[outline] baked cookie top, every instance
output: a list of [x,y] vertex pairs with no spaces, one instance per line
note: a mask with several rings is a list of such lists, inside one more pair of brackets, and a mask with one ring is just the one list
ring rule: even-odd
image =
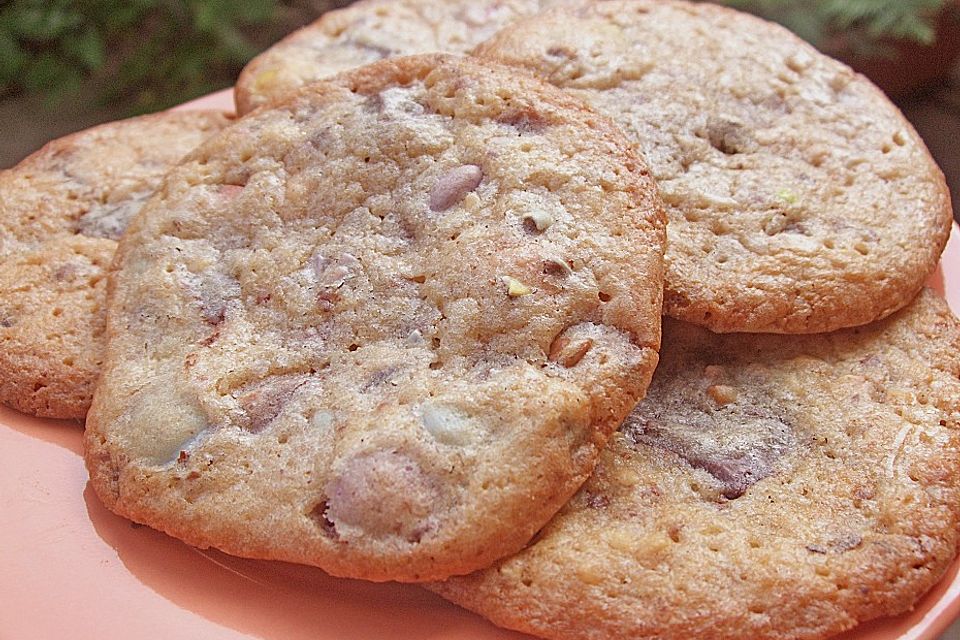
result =
[[317,20],[291,34],[250,62],[242,72],[235,86],[235,96],[238,113],[243,114],[305,84],[328,77],[345,70],[392,56],[434,52],[465,53],[516,18],[536,13],[541,7],[556,4],[562,0],[378,0],[361,0],[347,7],[325,13]]
[[86,454],[93,485],[111,509],[199,546],[214,546],[237,555],[308,563],[341,576],[412,581],[466,573],[520,548],[586,480],[606,440],[642,396],[657,360],[664,232],[662,208],[645,167],[612,124],[556,89],[510,69],[451,56],[431,55],[390,59],[311,85],[280,103],[243,118],[177,167],[120,244],[108,316],[108,358],[87,424]]
[[589,3],[558,9],[510,25],[475,50],[478,55],[530,69],[609,115],[639,147],[660,187],[669,222],[664,308],[667,315],[724,332],[811,333],[864,324],[885,316],[909,302],[935,266],[950,230],[951,206],[943,176],[912,127],[878,89],[844,65],[826,57],[779,26],[717,5],[674,1],[630,0]]
[[11,169],[0,172],[0,401],[25,413],[55,418],[84,418],[102,362],[106,273],[122,230],[156,188],[167,170],[211,133],[228,125],[228,119],[219,112],[169,112],[106,124],[52,141]]
[[904,612],[941,577],[957,551],[960,503],[960,327],[941,299],[927,289],[906,309],[874,325],[820,336],[717,335],[688,324],[665,320],[661,362],[647,395],[610,442],[590,480],[524,551],[484,571],[433,586],[444,596],[485,615],[498,624],[550,638],[824,638],[872,618]]

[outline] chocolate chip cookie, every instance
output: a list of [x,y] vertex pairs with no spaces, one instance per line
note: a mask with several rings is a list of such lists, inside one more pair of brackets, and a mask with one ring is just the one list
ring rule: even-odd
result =
[[865,327],[818,336],[716,335],[690,324],[665,320],[661,362],[647,395],[610,442],[590,480],[524,551],[489,569],[433,586],[443,595],[507,627],[555,639],[632,638],[824,638],[872,618],[905,612],[941,577],[956,553],[960,523],[960,326],[941,299],[927,289],[910,306],[887,319]]
[[243,114],[291,90],[342,71],[391,56],[433,52],[465,53],[514,19],[536,13],[543,6],[558,4],[561,0],[397,0],[361,0],[345,8],[328,12],[311,24],[293,33],[260,55],[247,65],[236,83],[235,92],[238,113]]
[[211,133],[228,125],[228,119],[219,112],[183,112],[153,115],[108,124],[55,140],[11,169],[0,173],[0,402],[32,415],[61,418],[83,418],[87,411],[102,360],[106,274],[122,230],[152,194],[168,169]]
[[586,480],[605,442],[643,394],[658,357],[664,230],[663,211],[646,168],[614,126],[562,92],[514,70],[451,56],[429,55],[385,60],[307,87],[282,102],[252,113],[202,147],[174,171],[120,244],[109,308],[107,361],[88,421],[84,445],[93,486],[111,510],[190,542],[244,556],[310,563],[338,576],[413,581],[470,572],[522,547]]
[[951,227],[951,206],[943,176],[912,127],[878,89],[844,65],[826,57],[779,26],[726,8],[671,0],[628,0],[590,3],[556,9],[511,24],[476,50],[478,55],[527,68],[610,116],[638,145],[659,184],[668,213],[669,235],[664,303],[665,314],[722,332],[811,333],[864,324],[885,316],[909,302],[935,267]]

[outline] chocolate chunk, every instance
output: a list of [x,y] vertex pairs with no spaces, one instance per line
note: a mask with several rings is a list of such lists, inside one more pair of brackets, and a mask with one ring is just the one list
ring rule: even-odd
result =
[[259,432],[271,423],[280,414],[295,392],[309,380],[309,376],[300,374],[289,375],[271,378],[245,387],[236,397],[240,406],[246,414],[244,428],[249,431],[255,433]]
[[830,553],[837,554],[846,552],[859,547],[862,543],[862,538],[859,534],[853,533],[847,533],[831,539],[822,544],[816,543],[804,546],[809,552],[824,555]]
[[152,196],[152,192],[139,192],[117,203],[105,204],[93,207],[78,218],[76,231],[85,236],[118,240],[122,235],[131,220],[141,209],[148,199]]
[[[622,425],[621,430],[632,444],[650,446],[673,452],[685,460],[690,466],[708,472],[719,484],[721,495],[728,499],[735,499],[744,494],[752,485],[774,473],[777,461],[795,444],[795,437],[789,425],[762,401],[747,397],[721,407],[710,404],[699,406],[694,403],[656,404],[653,400],[641,403]],[[648,397],[655,400],[658,396],[655,386]]]
[[435,525],[432,514],[442,507],[443,501],[431,478],[423,469],[416,459],[397,451],[376,451],[357,455],[344,462],[337,474],[327,485],[325,492],[328,497],[328,507],[324,514],[335,526],[340,535],[346,537],[350,530],[365,537],[379,538],[396,536],[412,543],[418,543]]

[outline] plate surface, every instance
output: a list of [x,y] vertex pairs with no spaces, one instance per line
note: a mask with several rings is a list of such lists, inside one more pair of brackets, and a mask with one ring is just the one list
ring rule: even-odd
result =
[[[412,585],[373,584],[330,577],[318,570],[284,563],[238,559],[218,552],[197,550],[161,533],[131,523],[105,510],[89,487],[80,449],[81,423],[35,419],[0,406],[0,637],[27,640],[71,638],[151,640],[158,638],[234,640],[255,638],[293,640],[366,640],[377,637],[398,640],[522,640],[528,636],[499,629],[480,618]],[[960,562],[955,561],[943,580],[907,615],[871,622],[837,638],[844,640],[934,640],[960,612]],[[954,311],[960,311],[960,243],[956,230],[931,285],[946,296]],[[190,108],[233,108],[228,90],[183,106]]]

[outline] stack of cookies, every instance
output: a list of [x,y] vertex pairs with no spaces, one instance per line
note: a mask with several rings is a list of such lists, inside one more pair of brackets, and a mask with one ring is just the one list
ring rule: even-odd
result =
[[247,557],[306,563],[347,578],[417,582],[501,625],[547,638],[825,638],[870,619],[907,611],[944,573],[957,552],[960,510],[960,326],[942,299],[924,288],[950,233],[951,207],[943,177],[912,127],[871,83],[776,26],[726,8],[674,0],[362,0],[293,34],[249,64],[235,88],[239,116],[183,111],[109,124],[52,143],[0,177],[0,400],[26,413],[87,419],[84,443],[91,484],[110,510],[196,545]]

